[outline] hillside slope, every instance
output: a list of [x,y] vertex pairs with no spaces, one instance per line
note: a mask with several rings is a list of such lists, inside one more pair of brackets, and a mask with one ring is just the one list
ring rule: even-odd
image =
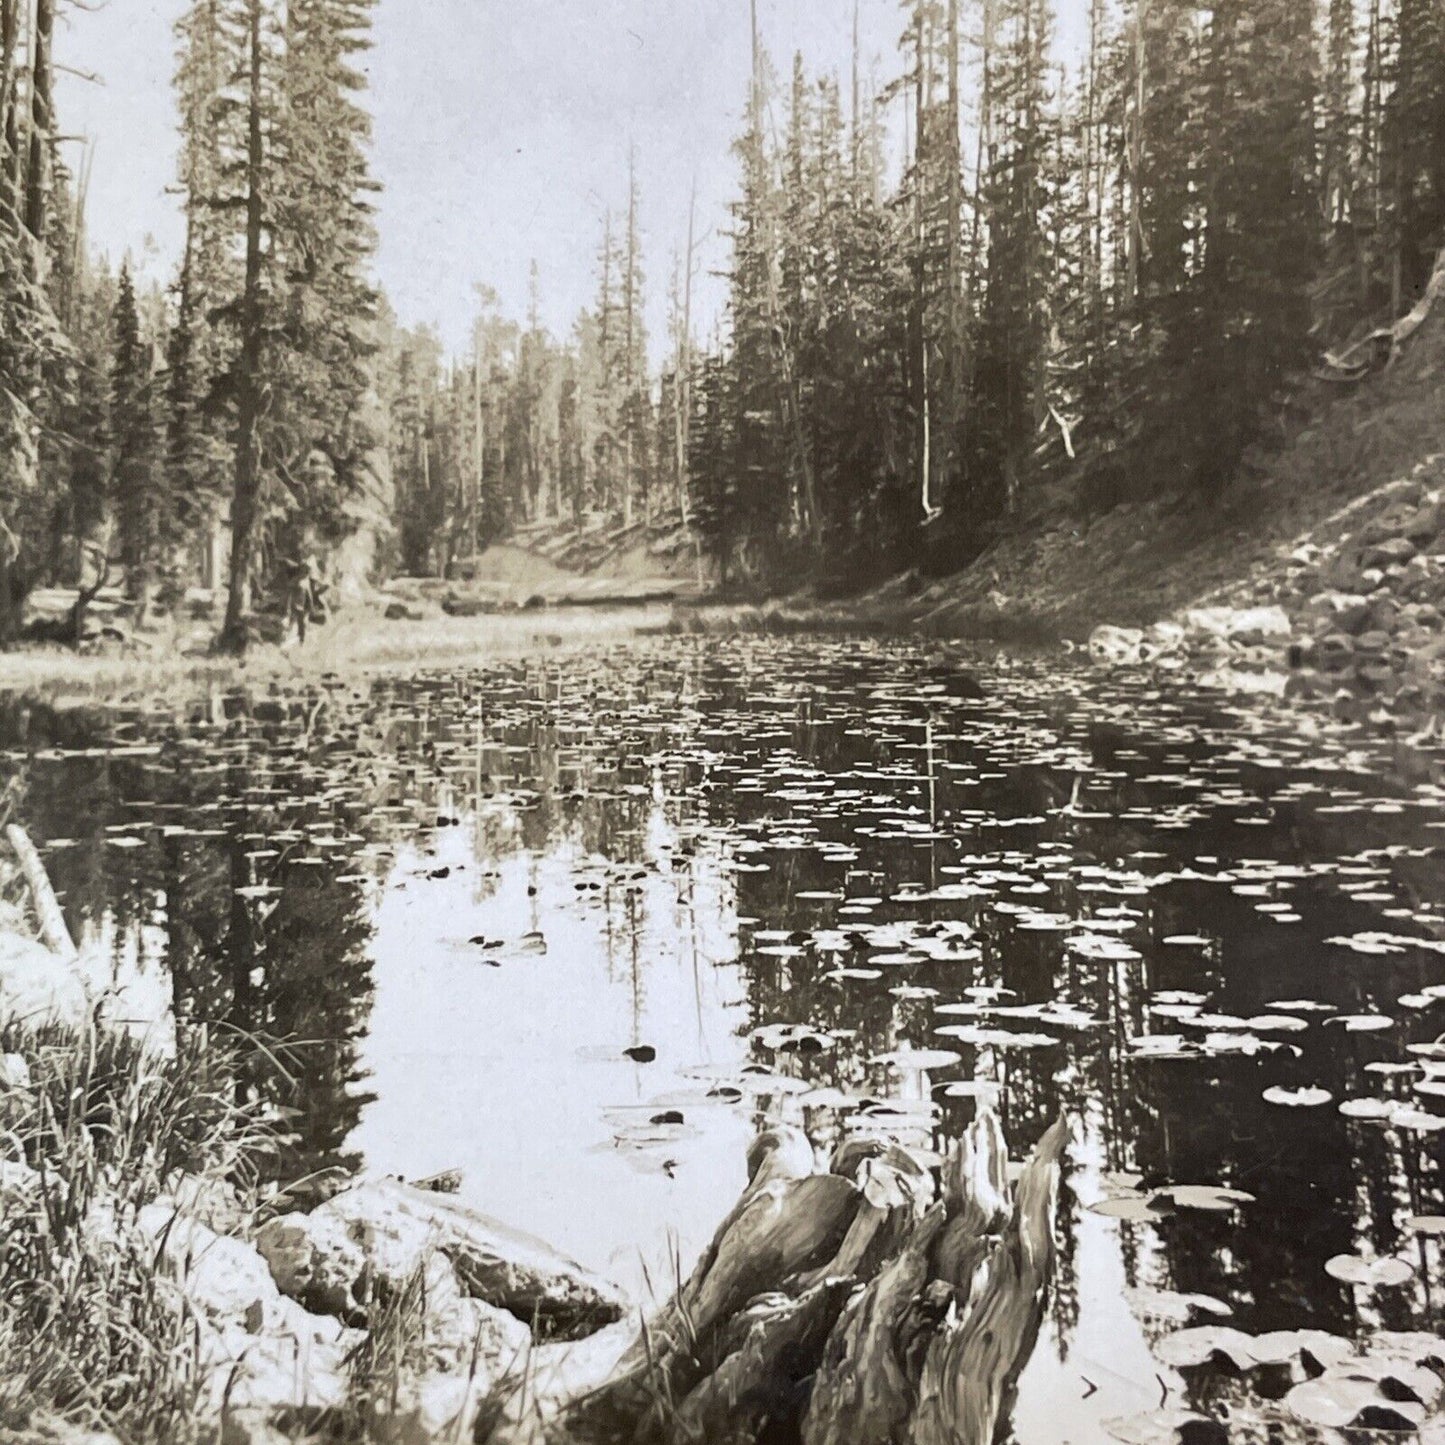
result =
[[925,587],[915,578],[897,579],[864,604],[863,612],[902,612],[931,631],[986,636],[1085,637],[1099,623],[1144,626],[1280,565],[1297,545],[1338,524],[1342,508],[1412,475],[1425,460],[1445,451],[1445,315],[1436,312],[1415,335],[1390,368],[1356,384],[1312,382],[1293,410],[1309,418],[1272,451],[1258,448],[1246,460],[1245,476],[1216,504],[1167,495],[1143,504],[1123,506],[1094,519],[1064,514],[1026,518],[964,571]]

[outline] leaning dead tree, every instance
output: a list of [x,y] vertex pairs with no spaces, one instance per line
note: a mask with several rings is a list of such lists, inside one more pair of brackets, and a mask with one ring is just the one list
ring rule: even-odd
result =
[[1423,325],[1435,303],[1445,292],[1445,248],[1438,253],[1429,279],[1419,299],[1413,307],[1391,325],[1378,328],[1340,354],[1328,353],[1323,358],[1327,370],[1320,374],[1327,380],[1356,380],[1373,370],[1391,366],[1404,345]]
[[996,1115],[984,1111],[948,1156],[936,1177],[900,1147],[849,1141],[836,1152],[827,1172],[817,1172],[808,1141],[793,1129],[770,1129],[750,1150],[748,1186],[689,1278],[656,1317],[640,1327],[620,1350],[599,1350],[596,1341],[538,1349],[506,1399],[478,1423],[476,1440],[494,1445],[753,1445],[761,1439],[798,1439],[802,1445],[991,1445],[1011,1414],[1016,1386],[1040,1330],[1054,1259],[1053,1219],[1067,1129],[1062,1119],[1047,1132],[1011,1189],[1004,1140]]

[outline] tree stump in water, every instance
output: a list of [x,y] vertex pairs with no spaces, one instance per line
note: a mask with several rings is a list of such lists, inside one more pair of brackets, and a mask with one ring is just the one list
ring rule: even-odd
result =
[[1062,1119],[1045,1134],[1011,1190],[1004,1139],[995,1115],[982,1113],[945,1160],[938,1180],[900,1147],[851,1142],[839,1147],[827,1173],[816,1172],[811,1146],[797,1131],[782,1127],[763,1134],[750,1152],[748,1186],[688,1279],[669,1302],[618,1350],[596,1345],[540,1347],[476,1431],[479,1445],[755,1445],[762,1440],[817,1445],[991,1445],[1011,1414],[1018,1379],[1032,1352],[1043,1317],[1054,1259],[1053,1219],[1067,1128]]

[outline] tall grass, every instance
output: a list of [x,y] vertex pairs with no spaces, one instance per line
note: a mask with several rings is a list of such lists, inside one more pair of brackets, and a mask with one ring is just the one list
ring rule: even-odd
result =
[[201,1371],[201,1324],[182,1286],[161,1263],[162,1247],[135,1229],[139,1210],[181,1187],[239,1203],[233,1186],[248,1184],[273,1141],[258,1107],[236,1097],[237,1048],[200,1028],[184,1031],[173,1057],[162,1057],[123,1032],[56,1025],[38,1027],[0,1026],[0,1054],[23,1059],[31,1077],[0,1092],[0,1439],[47,1439],[46,1422],[60,1419],[91,1428],[112,1430],[127,1442],[183,1445],[196,1437]]

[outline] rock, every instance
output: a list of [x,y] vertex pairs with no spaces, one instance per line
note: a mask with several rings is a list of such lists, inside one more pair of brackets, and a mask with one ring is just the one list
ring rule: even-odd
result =
[[1354,639],[1344,633],[1332,633],[1321,639],[1317,651],[1319,664],[1327,670],[1336,671],[1341,670],[1348,666],[1354,655],[1355,648]]
[[1140,652],[1143,660],[1152,661],[1176,655],[1182,651],[1186,636],[1186,630],[1180,623],[1169,620],[1154,623],[1143,635]]
[[1292,630],[1290,620],[1283,608],[1277,605],[1247,608],[1215,607],[1192,608],[1185,611],[1182,618],[1184,626],[1191,632],[1229,639],[1272,638],[1288,637]]
[[266,1261],[275,1282],[282,1293],[313,1310],[347,1320],[364,1313],[370,1302],[369,1274],[366,1250],[351,1233],[345,1220],[322,1208],[310,1214],[287,1214],[268,1221],[257,1234],[257,1248]]
[[233,1190],[223,1180],[182,1176],[168,1192],[156,1200],[155,1204],[173,1213],[179,1213],[222,1235],[237,1233],[250,1222],[252,1216]]
[[1378,569],[1382,570],[1392,566],[1403,566],[1411,561],[1416,554],[1417,548],[1407,537],[1397,536],[1368,547],[1362,559],[1365,570]]
[[191,1300],[215,1322],[255,1319],[258,1308],[261,1316],[277,1314],[282,1298],[264,1258],[257,1249],[235,1237],[220,1235],[203,1224],[161,1203],[142,1207],[135,1220],[138,1231],[157,1248],[177,1279],[182,1281]]
[[1385,653],[1391,645],[1391,638],[1387,632],[1377,630],[1364,632],[1354,640],[1356,651],[1362,654],[1378,656]]
[[259,1250],[238,1238],[219,1234],[173,1208],[157,1204],[139,1210],[135,1229],[151,1245],[198,1311],[203,1373],[203,1397],[212,1416],[228,1411],[271,1413],[282,1409],[335,1408],[345,1402],[349,1389],[347,1358],[361,1338],[334,1319],[311,1313],[281,1294]]
[[[40,1174],[22,1161],[0,1160],[0,1201],[15,1203],[26,1198],[38,1190],[40,1185]],[[0,1212],[0,1217],[9,1217],[11,1212],[8,1206]]]
[[1363,685],[1373,691],[1387,690],[1395,680],[1392,668],[1386,663],[1380,661],[1362,660],[1356,670],[1356,678]]
[[423,620],[421,613],[400,602],[392,602],[385,608],[384,619],[388,621],[418,621]]
[[1353,636],[1367,629],[1371,613],[1371,604],[1369,599],[1355,594],[1333,594],[1331,600],[1335,630]]
[[444,1256],[435,1255],[427,1262],[425,1278],[425,1320],[422,1343],[425,1354],[425,1374],[467,1375],[475,1358],[478,1370],[493,1378],[525,1354],[532,1337],[528,1325],[507,1311],[465,1294],[452,1265]]
[[350,1237],[361,1244],[368,1264],[379,1282],[400,1283],[415,1274],[431,1252],[438,1250],[452,1262],[465,1294],[500,1308],[529,1323],[535,1319],[543,1335],[577,1339],[620,1318],[627,1307],[616,1287],[553,1251],[548,1245],[477,1213],[451,1197],[420,1190],[390,1179],[361,1184],[339,1195],[313,1212],[342,1220]]
[[441,602],[442,611],[449,616],[459,618],[471,618],[495,613],[498,609],[495,603],[487,599],[450,595]]
[[1445,501],[1424,501],[1406,520],[1401,528],[1401,535],[1420,548],[1429,547],[1445,530]]
[[1091,658],[1097,662],[1115,665],[1133,665],[1141,662],[1144,634],[1140,629],[1118,627],[1106,624],[1098,627],[1091,633],[1088,645]]
[[232,1321],[209,1330],[203,1337],[203,1365],[206,1372],[206,1398],[211,1416],[232,1411],[253,1411],[271,1415],[279,1411],[336,1409],[346,1403],[351,1390],[348,1357],[361,1341],[359,1333],[344,1329],[335,1321],[308,1314],[292,1301],[282,1301],[279,1311],[258,1331],[249,1329],[245,1321]]
[[83,1025],[89,1014],[89,1001],[81,978],[72,964],[39,943],[15,934],[0,932],[0,1019],[28,1023],[58,1022],[74,1027]]

